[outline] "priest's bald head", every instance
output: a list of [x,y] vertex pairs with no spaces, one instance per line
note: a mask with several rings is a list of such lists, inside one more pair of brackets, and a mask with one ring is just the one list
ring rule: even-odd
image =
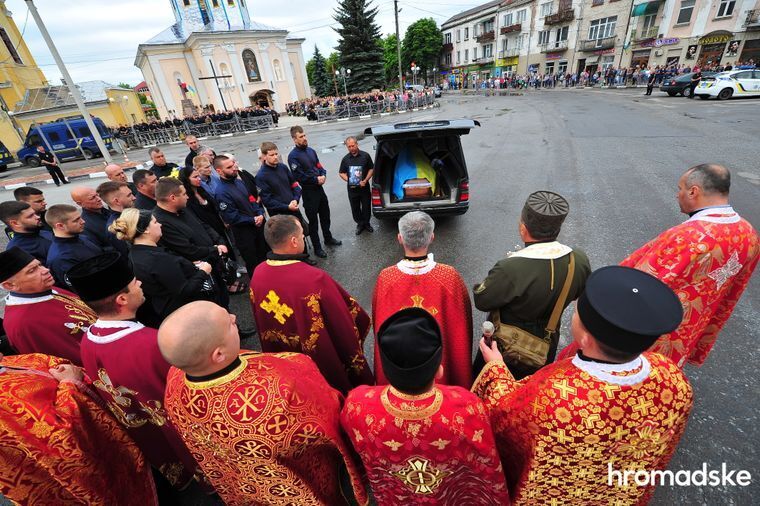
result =
[[730,179],[730,172],[726,167],[716,164],[701,164],[690,168],[679,178],[677,198],[681,212],[689,214],[711,206],[727,205],[729,201]]
[[158,345],[163,356],[169,363],[191,376],[204,376],[218,372],[234,362],[240,352],[240,340],[235,316],[216,304],[206,301],[196,301],[179,308],[167,317],[161,325],[158,332]]

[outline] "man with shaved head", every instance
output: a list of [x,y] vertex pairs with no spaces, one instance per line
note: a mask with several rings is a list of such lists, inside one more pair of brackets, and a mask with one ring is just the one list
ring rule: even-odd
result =
[[116,164],[108,164],[104,169],[106,176],[110,181],[117,182],[126,183],[129,187],[133,194],[137,194],[137,189],[134,183],[128,181],[128,179],[124,170],[120,165]]
[[106,231],[106,226],[110,215],[110,211],[104,207],[102,200],[95,189],[83,186],[73,187],[70,193],[72,201],[82,208],[82,218],[85,223],[84,233],[98,246],[105,249],[110,247]]
[[[698,365],[703,363],[715,343],[719,332],[728,319],[745,288],[758,262],[760,247],[758,235],[749,222],[739,216],[729,203],[730,173],[727,168],[716,164],[702,164],[690,168],[679,178],[677,198],[681,212],[690,216],[686,221],[667,230],[626,258],[620,265],[636,268],[656,276],[670,286],[679,297],[684,308],[683,322],[676,330],[660,338],[650,350],[668,356],[682,368],[686,362]],[[563,357],[574,350],[563,350]]]
[[235,317],[219,306],[208,301],[197,301],[186,305],[172,313],[162,324],[158,333],[158,344],[163,357],[173,366],[168,373],[164,404],[170,419],[208,478],[226,504],[280,504],[286,497],[289,504],[344,504],[339,475],[341,468],[346,465],[357,501],[363,505],[369,500],[360,479],[357,465],[339,429],[340,395],[327,384],[310,358],[302,354],[241,352]]

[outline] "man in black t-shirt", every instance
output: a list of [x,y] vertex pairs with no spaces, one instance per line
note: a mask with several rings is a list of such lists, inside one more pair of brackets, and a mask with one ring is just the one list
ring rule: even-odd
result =
[[55,156],[51,153],[46,151],[44,146],[41,145],[37,146],[38,156],[42,165],[47,169],[57,187],[62,184],[69,184],[69,183],[61,169],[56,162]]
[[339,176],[347,182],[348,196],[354,221],[357,223],[356,236],[366,230],[373,233],[374,230],[370,223],[371,211],[371,196],[370,183],[374,170],[374,166],[371,156],[367,153],[359,149],[357,138],[351,136],[346,139],[344,143],[348,151],[342,160],[339,171]]

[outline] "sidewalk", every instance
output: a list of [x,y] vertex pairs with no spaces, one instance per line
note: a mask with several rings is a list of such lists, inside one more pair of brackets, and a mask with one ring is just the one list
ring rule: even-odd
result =
[[[3,179],[0,190],[13,190],[23,186],[37,184],[54,184],[53,180],[46,174],[39,174],[39,175],[23,177],[17,177],[7,180]],[[80,179],[105,177],[105,173],[103,170],[106,165],[102,162],[93,166],[77,169],[67,170],[67,179],[72,181]],[[125,162],[119,164],[126,171],[141,168],[144,166],[135,162]]]

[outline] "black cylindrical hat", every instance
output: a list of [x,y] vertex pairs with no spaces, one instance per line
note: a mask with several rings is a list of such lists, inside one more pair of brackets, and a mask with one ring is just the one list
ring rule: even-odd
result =
[[116,252],[110,252],[90,258],[75,265],[67,272],[67,277],[73,288],[84,302],[101,300],[118,293],[128,286],[135,277],[132,267],[129,261]]
[[434,317],[424,309],[412,307],[400,310],[385,320],[377,333],[378,344],[383,370],[391,385],[403,392],[415,391],[426,386],[433,379],[442,359],[442,341],[440,329]]
[[0,282],[4,282],[15,275],[35,259],[32,255],[18,247],[15,246],[5,251],[0,253]]

